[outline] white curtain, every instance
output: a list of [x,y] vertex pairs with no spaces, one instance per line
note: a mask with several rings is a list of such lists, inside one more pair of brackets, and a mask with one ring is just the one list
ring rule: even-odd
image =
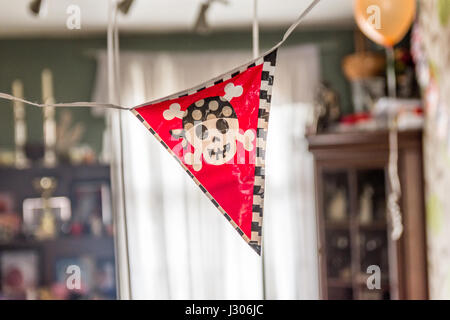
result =
[[[262,276],[262,261],[242,239],[173,159],[131,113],[123,115],[125,186],[132,299],[270,299],[318,299],[318,275],[315,219],[313,193],[314,188],[312,163],[304,137],[304,128],[310,114],[314,90],[319,80],[320,70],[318,51],[313,45],[281,49],[278,58],[269,128],[266,167],[266,194],[264,218],[265,270],[265,282]],[[191,87],[233,68],[251,59],[251,52],[227,52],[177,53],[136,53],[126,52],[121,54],[121,101],[123,105],[132,106]],[[107,64],[105,54],[99,54],[97,80],[94,97],[98,101],[107,101]]]

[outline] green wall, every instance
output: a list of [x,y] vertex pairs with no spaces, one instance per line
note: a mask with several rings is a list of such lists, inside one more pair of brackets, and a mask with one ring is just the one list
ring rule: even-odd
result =
[[[41,102],[41,84],[40,77],[42,69],[49,68],[53,71],[55,97],[57,102],[90,101],[95,79],[96,64],[94,59],[86,53],[93,49],[104,49],[106,45],[105,36],[90,38],[0,39],[0,92],[11,92],[11,84],[14,79],[21,79],[24,84],[24,92],[26,99]],[[193,51],[205,49],[216,50],[251,49],[251,32],[216,32],[203,36],[193,34],[125,35],[121,36],[120,43],[122,50],[136,50]],[[350,88],[341,71],[341,59],[347,54],[353,52],[353,29],[334,30],[311,30],[293,33],[285,45],[316,44],[320,47],[323,79],[331,83],[333,87],[339,91],[344,112],[351,112]],[[101,150],[102,133],[104,126],[104,119],[92,117],[89,109],[73,109],[74,121],[83,121],[87,126],[83,141],[91,145],[97,152]],[[13,148],[13,116],[11,103],[0,99],[0,148]],[[42,141],[42,111],[33,107],[27,107],[28,141]],[[266,31],[261,34],[260,40],[262,48],[270,48],[282,38],[282,31]]]

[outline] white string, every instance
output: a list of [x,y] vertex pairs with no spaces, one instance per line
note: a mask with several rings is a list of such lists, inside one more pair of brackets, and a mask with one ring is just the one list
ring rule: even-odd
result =
[[[387,205],[392,227],[391,234],[391,239],[395,241],[399,240],[403,232],[403,227],[401,211],[399,203],[401,192],[401,186],[398,171],[398,128],[396,115],[389,113],[389,148],[388,173],[390,188]],[[394,47],[390,47],[386,49],[387,59],[387,72],[388,88],[389,98],[396,99],[396,85],[395,62]]]
[[388,196],[388,209],[390,216],[392,227],[391,236],[392,240],[396,241],[399,240],[403,232],[403,226],[401,212],[399,204],[399,199],[401,195],[401,187],[398,172],[398,133],[396,123],[395,125],[396,120],[391,120],[391,123],[389,131],[389,153],[388,172],[391,189]]
[[[111,164],[112,172],[111,177],[113,180],[113,193],[116,198],[114,209],[114,218],[115,238],[114,236],[116,262],[118,291],[120,299],[132,299],[128,233],[126,203],[126,197],[124,183],[124,166],[123,143],[122,112],[116,114],[110,114],[109,118],[111,122],[113,116],[117,116],[119,128],[118,135],[118,141],[114,145],[117,151],[113,153],[119,154]],[[117,21],[118,15],[117,0],[109,0],[109,8],[107,38],[108,82],[108,97],[111,102],[120,103],[120,83],[119,42],[118,25]],[[122,249],[121,240],[123,240],[124,247]],[[123,253],[125,258],[120,259]],[[112,131],[108,134],[112,137]]]
[[253,50],[253,57],[254,59],[258,57],[259,55],[259,32],[258,13],[257,15],[258,7],[258,0],[253,0],[253,5],[254,3],[253,10],[253,23],[252,30]]
[[[252,33],[253,55],[254,60],[259,56],[259,24],[257,11],[258,7],[258,0],[253,0],[253,20]],[[263,241],[264,239],[264,232],[262,232],[261,237],[261,266],[262,288],[262,294],[263,300],[266,300],[267,295],[266,294],[265,268],[265,258]],[[261,225],[264,226],[264,224]]]
[[276,47],[279,47],[290,35],[300,23],[303,19],[320,1],[321,0],[314,0],[301,14],[297,19],[288,29],[285,33],[282,40]]
[[[129,248],[128,226],[127,219],[126,198],[125,179],[123,139],[123,115],[120,111],[118,115],[119,127],[119,136],[120,168],[122,197],[122,201],[123,227],[125,242],[125,252],[127,264],[127,288],[128,298],[132,300],[131,275],[131,270]],[[120,67],[119,34],[117,19],[117,5],[114,17],[114,66],[115,76],[116,94],[117,102],[120,103],[121,101],[120,86]]]
[[83,102],[63,103],[49,104],[45,103],[41,104],[32,102],[21,98],[16,97],[12,95],[0,92],[0,98],[13,101],[20,102],[33,106],[41,108],[48,107],[97,107],[114,109],[129,110],[132,108],[129,108],[113,104],[105,103]]

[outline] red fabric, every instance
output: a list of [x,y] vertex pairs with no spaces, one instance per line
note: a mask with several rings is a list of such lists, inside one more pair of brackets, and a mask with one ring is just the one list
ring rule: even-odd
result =
[[[167,110],[171,104],[178,103],[181,107],[181,111],[185,111],[190,105],[204,98],[219,96],[224,97],[224,87],[231,82],[236,86],[243,86],[243,94],[230,100],[237,116],[240,130],[244,132],[249,129],[253,129],[256,136],[259,105],[259,95],[261,82],[262,64],[251,68],[228,80],[191,95],[137,108],[136,110],[142,117],[186,166],[190,171],[247,236],[251,239],[251,229],[253,198],[253,191],[255,168],[255,159],[256,139],[253,140],[253,151],[246,151],[238,141],[238,151],[232,160],[222,165],[207,164],[202,158],[202,167],[199,171],[195,171],[192,166],[185,163],[183,156],[185,152],[180,145],[180,140],[174,139],[169,131],[182,128],[182,119],[176,117],[171,120],[166,120],[163,116],[163,112]],[[187,149],[193,152],[190,144]]]
[[371,119],[372,117],[370,113],[366,112],[359,112],[361,113],[356,113],[344,116],[341,118],[340,122],[344,124],[354,124],[358,122],[367,121]]

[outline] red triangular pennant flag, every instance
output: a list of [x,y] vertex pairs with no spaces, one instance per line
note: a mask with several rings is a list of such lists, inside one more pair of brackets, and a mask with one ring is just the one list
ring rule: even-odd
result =
[[259,255],[261,251],[261,246],[264,188],[264,163],[266,139],[277,50],[275,50],[251,63],[194,88],[157,101],[133,108],[132,111],[169,152],[173,155],[200,188],[240,234]]

